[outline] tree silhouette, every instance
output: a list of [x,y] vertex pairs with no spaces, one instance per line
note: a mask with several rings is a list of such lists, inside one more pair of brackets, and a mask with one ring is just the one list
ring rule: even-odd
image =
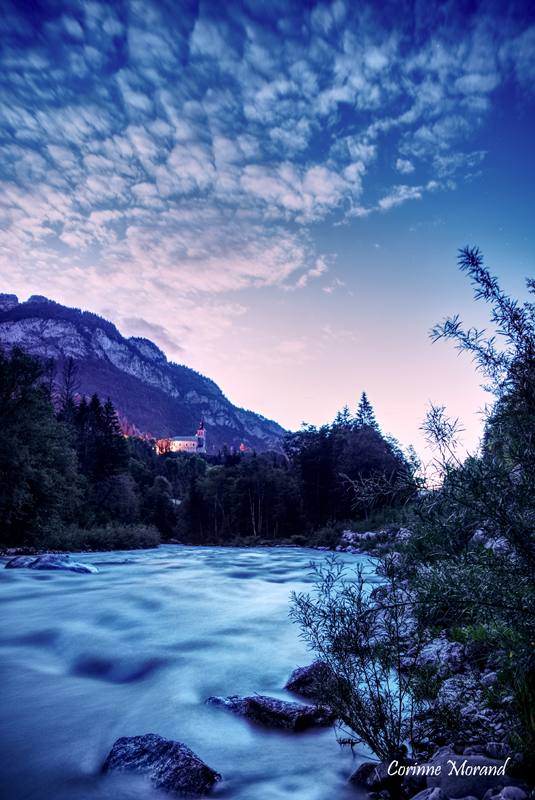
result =
[[365,426],[371,428],[379,433],[379,426],[375,418],[373,408],[367,397],[366,393],[362,392],[361,398],[354,419],[354,428],[359,429],[365,427]]

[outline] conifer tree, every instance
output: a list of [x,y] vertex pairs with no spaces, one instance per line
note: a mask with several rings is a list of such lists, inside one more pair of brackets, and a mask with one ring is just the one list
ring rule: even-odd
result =
[[354,419],[354,428],[360,429],[366,426],[378,432],[379,432],[379,427],[374,414],[373,408],[367,397],[366,393],[363,391]]
[[351,417],[349,409],[347,405],[345,405],[342,411],[338,411],[336,416],[333,422],[333,427],[335,427],[349,430],[351,427]]
[[78,378],[78,367],[73,358],[71,357],[63,364],[62,377],[59,393],[59,404],[58,419],[72,425],[76,425],[77,409],[76,395],[80,388],[80,382]]

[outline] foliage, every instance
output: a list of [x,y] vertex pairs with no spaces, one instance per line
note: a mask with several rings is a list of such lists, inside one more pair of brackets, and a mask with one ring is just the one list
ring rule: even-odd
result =
[[368,427],[375,431],[379,432],[379,427],[375,417],[371,403],[369,401],[365,392],[363,392],[355,415],[354,424],[355,428],[360,429],[364,427]]
[[69,443],[69,434],[65,426],[55,420],[53,407],[47,398],[47,390],[41,383],[46,374],[46,366],[17,347],[8,355],[0,352],[0,525],[4,542],[9,545],[20,544],[33,546],[38,543],[46,531],[65,521],[73,521],[76,517],[82,501],[85,485],[76,468],[76,457]]
[[[480,727],[460,712],[468,697],[451,697],[439,691],[443,676],[420,669],[401,673],[400,657],[406,646],[392,623],[388,631],[374,629],[398,613],[413,637],[426,628],[434,636],[445,628],[455,640],[462,641],[473,673],[470,691],[481,696],[478,671],[488,667],[499,672],[499,689],[485,689],[487,707],[509,710],[508,729],[511,743],[532,761],[535,754],[535,725],[532,711],[535,687],[535,304],[514,302],[501,291],[497,281],[483,268],[481,252],[467,248],[461,252],[460,267],[472,278],[477,296],[490,304],[492,319],[503,346],[498,347],[496,337],[486,337],[485,331],[465,330],[457,317],[433,329],[432,338],[454,338],[459,349],[469,351],[497,399],[488,414],[481,453],[462,460],[458,448],[459,422],[448,418],[442,406],[431,406],[422,430],[435,450],[435,474],[426,492],[417,459],[411,458],[390,477],[384,469],[349,476],[348,484],[361,507],[380,497],[411,501],[411,537],[396,548],[402,553],[390,575],[388,615],[376,595],[372,600],[364,595],[361,575],[352,587],[341,578],[336,564],[319,573],[316,598],[300,595],[294,598],[293,616],[302,625],[303,634],[318,656],[332,667],[335,677],[322,687],[321,700],[337,711],[344,724],[381,757],[388,757],[400,743],[398,732],[410,724],[410,701],[429,705],[417,713],[419,736],[425,731],[436,742],[481,735]],[[407,692],[406,718],[395,704],[387,666],[399,679],[398,688]],[[407,587],[407,597],[397,596],[391,582]],[[337,424],[346,431],[352,429],[342,414]],[[528,291],[535,293],[535,281],[528,281]],[[321,434],[326,441],[332,433],[328,429]]]
[[365,481],[378,475],[394,482],[398,475],[409,467],[397,443],[392,439],[381,434],[370,403],[364,392],[356,414],[352,419],[346,406],[337,416],[331,426],[325,425],[320,428],[304,424],[301,430],[286,436],[284,450],[299,488],[299,500],[310,527],[316,528],[352,518],[356,512],[361,516],[367,518],[373,509],[380,507],[392,499],[388,494],[375,493],[372,501],[362,503],[355,510],[353,494],[349,484],[354,481]]
[[154,548],[160,544],[161,538],[158,530],[153,526],[142,524],[126,525],[115,523],[109,523],[104,526],[94,526],[90,528],[85,528],[75,525],[68,526],[60,531],[50,531],[42,541],[42,547],[53,550],[63,550],[74,552],[108,550],[124,550]]
[[312,565],[315,582],[315,596],[306,593],[292,594],[291,618],[301,626],[301,635],[320,660],[329,666],[329,676],[320,681],[317,700],[337,714],[344,731],[355,742],[364,742],[382,760],[391,757],[409,737],[416,703],[413,688],[414,676],[401,669],[411,647],[411,664],[418,658],[423,641],[411,618],[411,604],[403,585],[398,582],[388,564],[384,564],[388,579],[387,588],[376,597],[369,594],[361,568],[357,569],[354,580],[347,580],[342,563],[331,557],[326,566]]
[[[517,718],[514,736],[524,741],[525,752],[533,757],[535,746],[532,717],[520,711],[532,691],[535,660],[535,436],[535,304],[528,302],[520,304],[506,296],[485,268],[480,250],[465,248],[460,255],[460,268],[469,274],[478,298],[490,304],[492,321],[501,340],[475,329],[464,330],[458,318],[448,319],[432,331],[433,339],[454,339],[459,350],[471,353],[477,367],[488,381],[487,387],[497,398],[488,414],[481,453],[460,462],[455,446],[459,425],[447,419],[443,408],[431,408],[424,427],[429,440],[436,446],[442,485],[423,498],[419,512],[421,521],[407,549],[412,566],[410,578],[418,600],[417,615],[424,624],[457,625],[472,648],[484,659],[484,643],[492,653],[493,664],[516,699]],[[534,280],[526,281],[530,294],[535,291]]]
[[[346,407],[331,425],[318,429],[310,427],[288,437],[286,454],[223,451],[212,457],[169,452],[159,456],[148,438],[125,437],[110,397],[103,403],[95,392],[90,399],[82,394],[79,364],[71,358],[63,362],[58,380],[53,362],[42,363],[17,348],[0,363],[4,400],[0,415],[4,422],[0,442],[0,511],[6,545],[33,546],[46,541],[71,541],[72,524],[83,530],[143,524],[156,527],[164,539],[177,539],[194,543],[230,544],[234,542],[336,545],[352,514],[350,497],[342,472],[352,475],[398,470],[404,459],[397,443],[381,435],[370,404],[364,393],[355,418]],[[46,318],[70,319],[71,311],[38,297],[30,303]]]

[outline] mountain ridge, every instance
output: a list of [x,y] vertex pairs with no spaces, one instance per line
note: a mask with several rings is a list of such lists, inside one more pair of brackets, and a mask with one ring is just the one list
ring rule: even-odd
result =
[[64,306],[41,295],[32,295],[27,301],[19,303],[16,295],[0,293],[0,343],[6,350],[18,345],[34,355],[55,360],[60,374],[63,365],[70,356],[76,361],[81,394],[89,396],[96,392],[101,397],[110,397],[120,416],[125,416],[129,423],[159,439],[195,433],[202,418],[207,429],[208,453],[216,452],[225,445],[236,448],[242,444],[260,451],[271,449],[279,450],[286,431],[279,424],[252,411],[240,408],[231,403],[214,381],[188,367],[168,361],[165,353],[150,340],[142,337],[124,337],[114,324],[92,312]]

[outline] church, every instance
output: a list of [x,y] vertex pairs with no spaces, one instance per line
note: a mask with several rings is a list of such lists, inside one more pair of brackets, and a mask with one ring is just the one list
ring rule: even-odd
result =
[[206,454],[206,439],[203,421],[201,421],[196,434],[192,436],[178,436],[161,440],[157,442],[157,453],[174,452],[201,453]]

